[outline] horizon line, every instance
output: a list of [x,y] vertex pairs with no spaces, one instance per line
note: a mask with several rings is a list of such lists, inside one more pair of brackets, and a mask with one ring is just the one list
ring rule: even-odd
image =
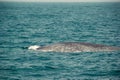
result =
[[[48,1],[50,2],[46,1],[36,1],[38,2],[34,1],[0,1],[1,2],[26,2],[30,3],[28,2],[33,3],[76,3],[78,2],[71,2],[73,1],[69,2],[65,2],[59,1],[61,2],[53,1]],[[103,3],[105,1],[100,1],[102,2],[98,1],[86,2],[79,1],[78,3],[92,3],[92,2]],[[107,1],[104,3],[112,3],[116,2],[120,3],[120,1],[115,1],[107,2]]]
[[64,2],[68,3],[75,2],[120,2],[120,1],[116,0],[112,1],[53,1],[55,0],[51,1],[31,1],[25,0],[27,1],[21,0],[22,1],[12,0],[0,0],[0,2]]

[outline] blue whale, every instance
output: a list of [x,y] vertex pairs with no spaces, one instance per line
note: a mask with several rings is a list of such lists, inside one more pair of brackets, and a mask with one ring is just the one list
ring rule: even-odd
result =
[[28,47],[28,49],[32,50],[36,50],[44,52],[91,52],[106,51],[116,51],[120,50],[120,47],[110,46],[98,44],[87,43],[81,42],[62,42],[60,43],[56,43],[45,46],[40,46],[36,45]]

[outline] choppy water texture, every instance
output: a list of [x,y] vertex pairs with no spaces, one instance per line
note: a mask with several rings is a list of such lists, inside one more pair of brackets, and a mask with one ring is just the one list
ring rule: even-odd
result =
[[28,46],[33,45],[47,45],[52,43],[61,42],[87,42],[94,43],[103,44],[107,45],[120,46],[120,3],[5,3],[1,2],[0,5],[0,80],[120,80],[120,52],[117,51],[113,52],[104,52],[70,53],[58,53],[48,52],[50,53],[45,52],[45,53],[37,51],[32,51],[27,49]]

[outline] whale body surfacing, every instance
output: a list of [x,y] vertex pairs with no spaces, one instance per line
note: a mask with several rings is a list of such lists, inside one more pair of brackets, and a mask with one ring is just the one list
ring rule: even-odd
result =
[[57,43],[46,46],[40,46],[34,45],[36,46],[31,46],[27,49],[36,50],[38,50],[44,52],[91,52],[106,51],[115,51],[120,50],[120,47],[109,46],[105,45],[97,44],[86,43],[76,42],[63,42],[61,43]]

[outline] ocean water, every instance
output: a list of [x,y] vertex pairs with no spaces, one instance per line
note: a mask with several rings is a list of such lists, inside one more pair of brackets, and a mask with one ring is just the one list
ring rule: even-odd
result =
[[63,42],[85,42],[115,46],[120,46],[120,3],[24,3],[0,2],[0,80],[120,80],[120,51],[108,52],[92,52],[70,53],[63,53],[47,52],[43,52],[28,50],[27,48],[32,45],[48,45],[52,43]]

